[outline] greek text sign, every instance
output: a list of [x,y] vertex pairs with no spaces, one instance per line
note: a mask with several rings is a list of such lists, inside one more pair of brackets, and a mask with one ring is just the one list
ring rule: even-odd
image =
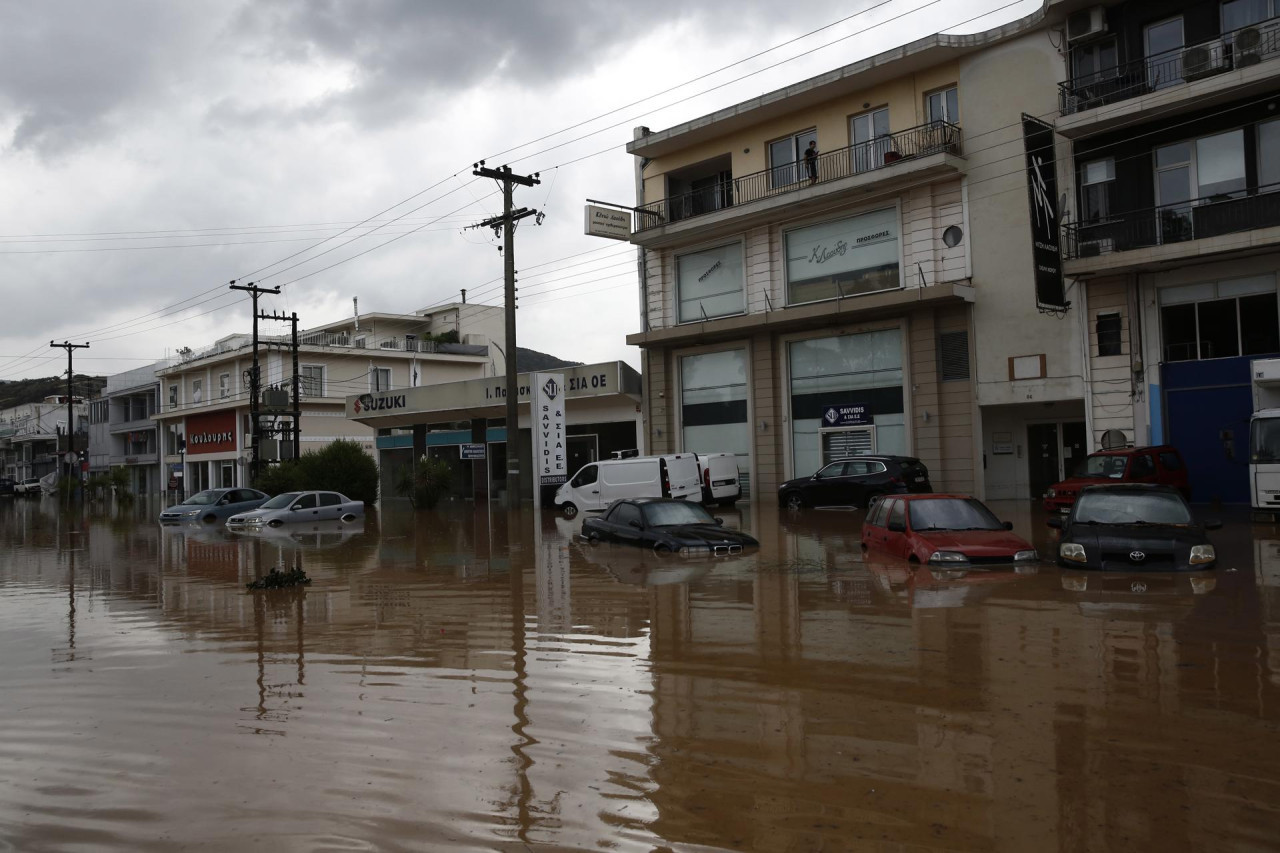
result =
[[464,461],[483,461],[486,457],[486,445],[482,443],[468,443],[460,445],[460,459]]
[[186,455],[195,455],[236,451],[236,415],[234,409],[192,416],[186,419]]
[[562,484],[567,480],[567,461],[565,427],[565,379],[563,373],[536,373],[532,375],[531,425],[533,432],[533,445],[535,464],[539,483],[543,485]]
[[597,236],[622,240],[629,240],[631,233],[631,212],[587,204],[585,208],[585,233],[590,236]]
[[869,424],[872,423],[872,417],[865,404],[853,404],[851,405],[829,406],[824,409],[821,428],[829,428]]

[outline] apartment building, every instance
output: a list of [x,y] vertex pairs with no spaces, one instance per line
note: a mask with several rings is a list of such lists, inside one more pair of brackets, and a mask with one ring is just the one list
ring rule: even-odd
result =
[[770,501],[781,481],[811,474],[831,459],[869,453],[917,455],[929,466],[936,488],[1011,498],[1031,496],[1040,462],[1038,443],[1050,424],[1077,423],[1082,446],[1086,415],[1082,349],[1075,318],[1041,304],[1036,289],[1021,113],[1054,115],[1063,71],[1055,31],[1075,4],[1053,1],[1024,19],[975,36],[934,35],[662,131],[639,128],[627,150],[636,157],[637,197],[631,242],[640,248],[642,329],[627,340],[643,349],[645,421],[651,450],[733,451],[753,492]]
[[1066,20],[1065,80],[1059,87],[1058,131],[1072,146],[1074,214],[1064,229],[1065,272],[1077,282],[1077,307],[1086,323],[1094,446],[1108,429],[1132,443],[1174,443],[1187,461],[1195,500],[1248,501],[1250,359],[1280,354],[1280,307],[1276,296],[1280,268],[1280,148],[1280,10],[1274,0],[1181,1],[1131,0],[1081,9]]
[[[60,452],[65,452],[66,446],[65,434],[68,417],[67,397],[63,395],[52,395],[37,403],[22,404],[0,411],[0,475],[17,480],[33,477],[41,477],[59,470],[61,459]],[[87,447],[87,408],[81,397],[73,397],[72,406],[74,450],[81,451]]]
[[[503,334],[502,308],[456,302],[410,314],[371,313],[307,329],[299,334],[298,378],[302,413],[299,446],[303,453],[339,439],[358,441],[376,459],[373,429],[345,418],[344,404],[348,395],[394,391],[439,383],[502,375],[506,363],[500,349],[490,344]],[[250,436],[248,372],[252,364],[252,337],[235,333],[198,352],[179,350],[180,361],[157,372],[162,400],[155,418],[168,488],[191,492],[206,488],[249,485]],[[262,335],[259,356],[263,389],[291,390],[294,374],[288,335]],[[262,422],[274,436],[263,444],[263,458],[288,458],[292,448],[289,416],[267,413]]]
[[102,397],[89,402],[88,455],[90,473],[106,473],[112,468],[123,467],[128,471],[130,492],[141,495],[163,492],[167,482],[161,467],[159,450],[160,446],[158,424],[153,418],[159,409],[160,389],[157,372],[171,365],[167,360],[107,377]]

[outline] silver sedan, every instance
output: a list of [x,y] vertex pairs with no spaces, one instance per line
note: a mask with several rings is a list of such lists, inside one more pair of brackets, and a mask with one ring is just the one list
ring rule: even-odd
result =
[[269,526],[273,527],[288,523],[333,520],[348,521],[365,516],[364,505],[362,501],[354,501],[340,493],[329,491],[285,492],[272,498],[257,508],[231,516],[226,523],[231,529]]

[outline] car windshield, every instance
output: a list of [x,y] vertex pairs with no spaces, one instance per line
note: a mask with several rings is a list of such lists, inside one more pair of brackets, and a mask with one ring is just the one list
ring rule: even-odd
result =
[[942,499],[920,499],[909,501],[909,507],[911,528],[916,531],[937,530],[994,530],[1003,529],[1003,525],[985,506],[975,499]]
[[1169,492],[1113,491],[1091,492],[1086,490],[1076,502],[1074,522],[1085,524],[1138,524],[1187,525],[1191,523],[1191,516],[1186,504],[1178,494]]
[[193,505],[197,506],[212,505],[219,499],[223,492],[215,490],[207,490],[196,493],[182,502],[182,505]]
[[287,507],[298,497],[300,493],[294,492],[288,492],[276,496],[263,503],[260,508],[263,509],[278,509]]
[[1081,473],[1085,477],[1122,479],[1128,460],[1128,456],[1112,455],[1095,455],[1087,457]]
[[646,504],[643,509],[646,524],[651,527],[688,524],[715,524],[714,519],[702,505],[680,501],[669,502]]

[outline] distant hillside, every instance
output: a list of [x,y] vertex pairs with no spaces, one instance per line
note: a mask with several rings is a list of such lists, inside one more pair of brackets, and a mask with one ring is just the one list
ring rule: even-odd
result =
[[542,371],[558,368],[582,366],[582,362],[564,360],[552,355],[517,346],[516,366],[518,372]]
[[[23,404],[38,402],[49,396],[65,394],[66,388],[66,377],[55,376],[43,378],[7,381],[0,379],[0,410]],[[74,374],[73,389],[75,395],[91,398],[99,396],[106,383],[105,377]]]

